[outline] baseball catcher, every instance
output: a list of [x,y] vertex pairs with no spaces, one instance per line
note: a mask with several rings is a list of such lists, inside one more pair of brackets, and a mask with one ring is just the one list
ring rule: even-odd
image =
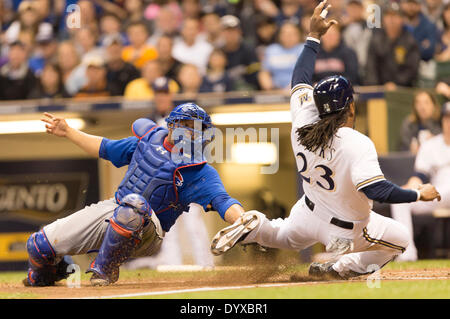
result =
[[202,108],[193,103],[186,103],[175,107],[166,120],[168,129],[158,126],[151,120],[144,118],[136,120],[132,126],[133,136],[119,140],[110,140],[106,138],[87,134],[68,126],[64,119],[45,112],[43,119],[48,133],[69,139],[89,154],[110,161],[117,167],[128,165],[128,169],[113,198],[89,206],[62,219],[57,220],[30,236],[27,245],[29,257],[28,277],[23,281],[26,286],[49,286],[60,280],[68,277],[67,266],[71,263],[70,256],[99,251],[87,272],[92,273],[91,285],[108,285],[119,280],[119,266],[130,257],[150,256],[158,251],[164,235],[183,212],[188,212],[190,203],[197,203],[206,210],[209,204],[227,222],[234,223],[244,211],[240,203],[228,195],[216,170],[204,160],[202,149],[214,136],[210,117]]

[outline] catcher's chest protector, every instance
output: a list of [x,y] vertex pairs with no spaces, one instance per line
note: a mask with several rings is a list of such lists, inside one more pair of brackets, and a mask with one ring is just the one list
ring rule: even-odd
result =
[[118,203],[120,203],[121,198],[131,193],[136,193],[142,195],[148,202],[151,208],[156,214],[164,231],[168,231],[180,214],[188,210],[188,203],[179,203],[177,184],[182,178],[178,171],[184,167],[198,165],[204,165],[206,162],[198,163],[187,163],[183,162],[178,164],[172,160],[170,149],[164,146],[164,140],[168,133],[167,129],[160,127],[155,127],[141,138],[134,153],[125,177],[120,184],[115,196]]

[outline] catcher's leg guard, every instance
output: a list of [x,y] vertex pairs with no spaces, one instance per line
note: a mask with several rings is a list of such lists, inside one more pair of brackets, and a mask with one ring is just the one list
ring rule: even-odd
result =
[[92,272],[91,284],[96,285],[107,285],[116,282],[119,276],[119,268],[121,264],[129,258],[133,251],[140,241],[140,233],[145,223],[145,215],[137,213],[133,207],[125,206],[118,206],[109,222],[103,241],[96,259],[92,263],[90,267],[86,272]]
[[27,249],[29,256],[29,266],[27,278],[22,282],[27,286],[51,286],[58,281],[66,278],[71,274],[67,272],[69,264],[73,263],[70,257],[66,256],[58,262],[58,259],[47,238],[43,230],[35,233],[30,236],[27,242]]

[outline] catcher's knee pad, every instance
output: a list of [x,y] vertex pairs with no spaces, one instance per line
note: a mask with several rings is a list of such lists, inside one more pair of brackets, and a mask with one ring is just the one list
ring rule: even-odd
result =
[[113,216],[110,220],[110,224],[117,233],[126,237],[131,237],[141,230],[144,225],[145,221],[144,215],[135,212],[135,210],[130,207],[126,206],[120,206],[116,208]]
[[48,265],[56,265],[56,255],[47,238],[42,229],[38,232],[34,232],[29,238],[26,245],[29,258],[30,266],[32,267],[41,268]]

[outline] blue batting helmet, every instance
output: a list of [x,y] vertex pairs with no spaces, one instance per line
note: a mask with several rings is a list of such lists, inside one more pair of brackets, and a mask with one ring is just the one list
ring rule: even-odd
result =
[[354,92],[351,84],[345,77],[338,75],[330,76],[323,79],[316,84],[313,91],[313,95],[316,106],[319,112],[319,117],[322,118],[328,115],[337,113],[348,107],[353,100],[353,94]]

